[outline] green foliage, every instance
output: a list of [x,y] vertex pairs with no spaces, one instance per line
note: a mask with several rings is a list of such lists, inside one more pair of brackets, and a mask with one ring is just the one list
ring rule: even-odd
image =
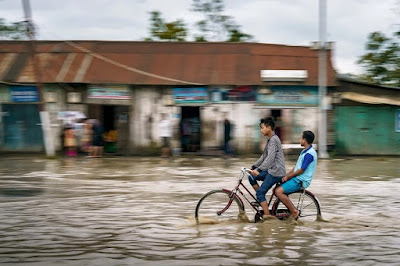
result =
[[240,28],[235,28],[237,29],[232,29],[229,31],[230,35],[228,41],[229,42],[240,42],[248,40],[252,40],[252,36],[248,34],[243,33],[238,29]]
[[400,35],[397,31],[392,38],[386,37],[382,32],[374,32],[369,34],[367,43],[366,44],[366,54],[362,55],[358,61],[365,69],[364,78],[367,81],[383,85],[388,85],[400,87],[400,45],[399,43]]
[[7,24],[3,18],[0,18],[0,39],[3,40],[16,40],[27,39],[27,32],[26,23],[24,22],[16,22],[9,24]]
[[223,15],[224,9],[225,9],[223,0],[193,0],[192,5],[192,11],[197,12],[203,14],[204,18],[195,24],[198,28],[202,35],[195,37],[197,41],[218,41],[239,42],[253,39],[252,36],[244,33],[240,31],[240,27],[235,23],[233,18],[230,16]]
[[185,37],[187,36],[187,31],[184,22],[180,20],[178,20],[171,22],[165,22],[161,16],[160,12],[156,11],[152,11],[150,19],[151,23],[150,31],[151,37],[145,39],[150,41],[155,39],[156,40],[180,41],[185,41]]
[[206,41],[205,36],[195,36],[195,41],[198,42],[207,42],[207,39]]
[[[232,17],[223,15],[224,9],[224,4],[223,0],[193,0],[192,7],[192,11],[201,13],[203,15],[203,19],[197,22],[196,25],[200,32],[200,34],[193,35],[196,42],[218,41],[235,42],[250,41],[254,38],[252,36],[241,31],[240,26],[235,23]],[[156,41],[160,40],[175,41],[184,41],[188,34],[188,31],[185,24],[182,20],[178,20],[170,22],[166,22],[162,17],[160,11],[152,11],[150,14],[150,36],[144,39],[146,41]]]

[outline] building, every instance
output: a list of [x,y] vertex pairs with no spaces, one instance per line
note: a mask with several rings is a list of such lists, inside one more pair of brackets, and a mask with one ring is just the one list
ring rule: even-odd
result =
[[364,82],[339,74],[338,79],[339,86],[335,88],[333,95],[335,122],[335,149],[338,154],[359,155],[400,155],[400,88],[395,87],[383,86]]
[[[56,149],[61,149],[60,135],[63,123],[69,119],[81,115],[100,120],[106,130],[116,130],[118,135],[116,152],[120,154],[140,154],[151,153],[161,144],[157,132],[161,113],[168,114],[174,126],[172,146],[189,152],[219,148],[222,144],[223,134],[222,118],[226,113],[234,125],[232,146],[240,153],[258,152],[263,143],[258,124],[261,117],[271,115],[278,119],[278,132],[284,144],[298,143],[301,132],[307,128],[317,132],[318,78],[318,51],[309,47],[253,43],[201,43],[86,41],[36,41],[36,72],[29,51],[29,41],[0,41],[0,102],[1,108],[0,135],[0,150],[5,151],[43,151],[43,140],[38,110],[42,108],[49,112]],[[333,89],[336,85],[335,72],[331,63],[329,50],[328,55],[328,86]],[[35,82],[38,78],[42,86],[43,101],[42,105]],[[191,138],[185,138],[184,124],[190,122]]]

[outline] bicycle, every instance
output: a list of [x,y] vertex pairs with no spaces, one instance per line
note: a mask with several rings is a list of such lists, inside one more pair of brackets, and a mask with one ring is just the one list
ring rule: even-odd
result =
[[[232,190],[225,189],[213,190],[207,193],[201,198],[197,204],[195,212],[195,218],[198,225],[201,219],[207,219],[208,224],[209,223],[219,222],[227,220],[236,220],[245,214],[245,206],[244,202],[247,202],[252,208],[255,211],[254,222],[258,222],[262,220],[264,212],[260,207],[260,203],[254,195],[243,183],[243,177],[251,175],[251,170],[242,166],[236,187]],[[299,190],[288,195],[293,203],[298,202],[295,206],[299,211],[299,218],[302,220],[321,220],[321,209],[319,201],[316,196],[309,191],[303,188]],[[281,184],[277,183],[273,188],[272,193],[269,199],[269,206],[271,206],[271,202],[275,199],[270,210],[270,213],[277,218],[283,220],[290,217],[290,212],[275,194],[275,189]],[[242,188],[247,192],[249,196],[244,195],[246,194],[240,189]]]

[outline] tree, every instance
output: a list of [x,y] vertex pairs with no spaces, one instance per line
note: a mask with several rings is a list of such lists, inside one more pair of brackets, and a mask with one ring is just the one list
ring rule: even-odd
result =
[[27,39],[27,27],[25,22],[16,22],[9,24],[7,24],[3,18],[0,18],[0,39],[3,40],[14,40]]
[[367,53],[361,56],[357,63],[363,66],[366,71],[363,78],[367,81],[383,85],[388,85],[400,87],[400,47],[399,42],[400,36],[400,32],[395,32],[392,38],[386,37],[382,32],[373,32],[368,35],[368,40],[366,44]]
[[253,37],[251,35],[247,34],[241,32],[239,28],[235,28],[230,30],[229,31],[229,35],[230,33],[229,39],[226,41],[231,42],[240,42],[248,40],[252,40]]
[[225,9],[224,5],[223,0],[193,0],[192,5],[192,11],[202,13],[205,18],[196,23],[197,27],[201,33],[201,35],[196,35],[195,37],[196,41],[223,41],[238,42],[252,39],[252,36],[244,33],[240,31],[240,27],[235,23],[233,18],[230,16],[223,15],[224,9]]
[[153,38],[157,40],[180,41],[185,41],[185,37],[187,36],[187,31],[184,22],[180,20],[178,20],[171,22],[165,22],[163,18],[161,18],[161,13],[158,11],[153,11],[149,13],[151,14],[150,21],[151,22],[150,33],[151,37],[145,39],[149,41],[155,40]]

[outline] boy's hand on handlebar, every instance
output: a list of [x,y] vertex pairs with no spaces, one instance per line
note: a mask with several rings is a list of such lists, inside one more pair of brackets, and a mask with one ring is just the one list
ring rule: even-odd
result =
[[259,175],[259,172],[257,170],[253,170],[252,173],[252,175],[257,176]]

